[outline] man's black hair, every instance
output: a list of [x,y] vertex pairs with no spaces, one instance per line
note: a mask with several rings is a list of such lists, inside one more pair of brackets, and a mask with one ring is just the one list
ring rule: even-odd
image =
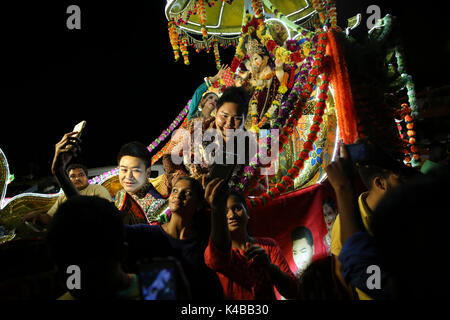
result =
[[88,176],[88,171],[87,167],[81,164],[77,163],[73,163],[67,166],[69,167],[66,168],[66,172],[68,175],[70,171],[74,169],[82,169],[85,173],[86,176]]
[[305,238],[309,246],[313,247],[313,237],[312,233],[310,229],[304,226],[300,226],[296,228],[291,232],[291,236],[292,242],[293,242],[300,239]]
[[146,169],[152,166],[151,165],[152,156],[150,152],[145,145],[140,142],[136,141],[134,141],[123,145],[120,150],[117,157],[117,162],[120,163],[120,159],[124,156],[129,156],[136,157],[144,161],[146,168]]
[[242,204],[246,210],[249,215],[249,210],[246,201],[246,199],[242,193],[236,190],[231,189],[228,193],[228,197],[233,197],[237,198],[240,203],[242,203]]
[[420,173],[416,170],[408,166],[403,163],[403,154],[388,149],[372,142],[364,141],[366,147],[367,159],[362,162],[358,163],[358,172],[362,181],[368,190],[371,190],[373,179],[378,176],[386,179],[393,173],[400,175],[403,179],[408,179]]
[[238,87],[233,86],[226,88],[222,95],[219,99],[216,105],[217,111],[224,103],[229,102],[236,103],[238,106],[238,112],[244,114],[244,118],[247,116],[250,98],[251,98],[249,93],[242,87]]

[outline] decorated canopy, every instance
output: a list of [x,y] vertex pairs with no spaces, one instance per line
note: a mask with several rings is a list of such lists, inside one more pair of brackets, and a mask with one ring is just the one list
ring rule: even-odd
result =
[[[233,82],[246,87],[252,94],[246,128],[257,135],[262,149],[246,167],[241,177],[233,187],[247,195],[249,207],[255,209],[270,205],[288,193],[324,182],[326,176],[325,168],[336,155],[339,139],[348,144],[367,136],[404,154],[406,163],[415,166],[419,159],[415,145],[414,119],[416,112],[414,86],[405,69],[401,47],[395,36],[394,18],[386,16],[368,33],[365,45],[355,45],[355,40],[337,25],[336,10],[333,0],[296,1],[280,0],[229,0],[225,1],[203,0],[175,0],[167,2],[164,13],[168,21],[169,37],[176,61],[182,57],[185,64],[189,64],[189,47],[200,50],[213,48],[217,66],[221,66],[219,46],[236,46],[235,55],[230,63]],[[1,203],[0,224],[11,230],[24,227],[19,218],[35,208],[50,207],[58,195],[23,194]],[[171,133],[186,120],[190,106],[189,101],[165,131],[153,138],[147,149],[154,153],[153,164],[161,158],[170,141]],[[113,196],[120,187],[116,169],[93,178],[90,182],[105,185]],[[255,174],[261,166],[262,153],[274,155],[272,163],[277,169],[272,174],[263,176]],[[1,194],[3,199],[8,177],[6,159],[1,152],[2,167]],[[266,179],[268,187],[263,193],[252,194],[253,183]],[[257,56],[265,63],[254,66],[252,56]]]

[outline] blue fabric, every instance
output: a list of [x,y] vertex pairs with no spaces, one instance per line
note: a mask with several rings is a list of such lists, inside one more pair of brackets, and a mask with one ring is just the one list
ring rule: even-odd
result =
[[203,94],[207,91],[208,88],[205,82],[201,82],[203,83],[197,88],[192,97],[192,100],[189,108],[188,119],[189,120],[191,120],[192,116],[196,113],[197,110]]
[[[390,297],[389,274],[382,269],[376,252],[376,246],[375,239],[366,232],[358,232],[353,235],[344,243],[341,251],[338,257],[343,267],[343,275],[346,282],[361,290],[374,299],[389,299]],[[370,290],[367,286],[367,279],[374,274],[368,271],[368,266],[375,265],[380,267],[381,282],[380,280],[381,288],[379,289],[374,288]]]

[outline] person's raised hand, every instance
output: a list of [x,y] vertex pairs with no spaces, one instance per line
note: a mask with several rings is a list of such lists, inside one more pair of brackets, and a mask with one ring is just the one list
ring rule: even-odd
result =
[[73,157],[75,157],[78,152],[80,152],[80,146],[81,140],[75,136],[78,132],[70,132],[65,134],[61,140],[55,145],[55,152],[53,161],[52,166],[52,173],[54,174],[57,169],[65,169],[65,168]]
[[344,187],[352,187],[353,171],[353,167],[349,155],[348,151],[345,145],[341,143],[340,150],[340,156],[336,160],[332,162],[326,167],[326,171],[328,179],[330,183],[334,190]]
[[218,72],[215,76],[210,79],[211,83],[213,83],[217,81],[221,78],[223,77],[224,73],[230,69],[231,68],[227,65],[221,65],[221,66]]
[[228,186],[223,179],[215,178],[209,182],[206,186],[205,191],[205,199],[208,204],[213,210],[216,209],[225,208],[228,195],[227,190]]
[[244,254],[249,261],[252,260],[256,263],[260,264],[262,266],[269,266],[271,262],[265,250],[259,246],[255,245],[251,245],[247,244],[247,248]]

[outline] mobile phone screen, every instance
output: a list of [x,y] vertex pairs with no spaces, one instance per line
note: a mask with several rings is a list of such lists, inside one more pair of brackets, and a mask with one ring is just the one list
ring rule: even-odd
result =
[[353,163],[367,161],[368,156],[367,151],[366,145],[364,144],[351,144],[346,146],[349,153],[350,158]]
[[84,120],[79,123],[73,128],[73,132],[77,132],[79,133],[75,135],[79,137],[81,135],[82,131],[84,128],[86,124],[86,121]]
[[154,265],[150,265],[144,269],[139,271],[139,277],[141,294],[143,300],[177,300],[176,281],[176,273],[174,268],[169,266],[161,266],[156,264]]

